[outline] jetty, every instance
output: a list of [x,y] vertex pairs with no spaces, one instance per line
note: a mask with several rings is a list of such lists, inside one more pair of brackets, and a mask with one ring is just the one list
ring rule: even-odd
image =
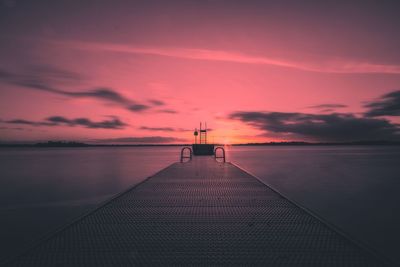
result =
[[182,147],[180,160],[110,200],[91,212],[39,242],[25,253],[8,262],[7,266],[158,266],[181,265],[304,266],[386,266],[385,262],[371,251],[355,242],[303,208],[292,202],[254,176],[232,163],[226,162],[224,147],[207,144],[207,125],[204,130],[200,123],[200,142],[197,143],[198,130],[194,131],[195,141],[192,147]]
[[335,230],[310,213],[296,205],[242,169],[231,163],[218,160],[213,156],[195,156],[191,159],[175,163],[162,170],[109,201],[90,213],[47,238],[25,253],[9,262],[7,266],[125,266],[148,265],[238,265],[288,266],[385,266],[383,262],[371,252]]

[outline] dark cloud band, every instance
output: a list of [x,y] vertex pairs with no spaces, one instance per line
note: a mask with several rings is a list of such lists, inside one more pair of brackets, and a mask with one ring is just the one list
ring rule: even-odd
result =
[[365,115],[370,117],[387,116],[400,116],[400,90],[397,90],[384,95],[377,100],[368,103],[364,105],[368,110]]
[[38,127],[39,126],[71,126],[69,127],[79,126],[94,129],[122,129],[127,125],[118,118],[114,117],[110,118],[112,119],[95,122],[87,118],[81,118],[69,119],[65,117],[61,116],[51,116],[42,121],[34,121],[19,119],[9,120],[3,122],[10,124],[14,124],[34,126]]
[[249,112],[240,111],[230,114],[229,118],[241,121],[254,127],[264,131],[265,135],[275,135],[279,134],[282,137],[299,138],[318,141],[348,141],[371,140],[399,140],[400,136],[398,127],[387,120],[383,119],[357,117],[352,114],[343,114],[339,113],[325,114],[290,113],[278,112]]
[[174,137],[154,136],[146,136],[144,137],[124,137],[118,138],[102,139],[96,140],[97,142],[106,143],[139,143],[146,144],[163,143],[182,142],[186,141],[183,139]]

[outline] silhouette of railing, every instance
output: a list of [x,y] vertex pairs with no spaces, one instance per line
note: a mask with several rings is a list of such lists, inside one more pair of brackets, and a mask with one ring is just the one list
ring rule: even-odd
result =
[[[223,159],[223,162],[226,162],[225,149],[222,147],[216,147],[214,151],[214,155],[216,160],[219,159]],[[222,150],[222,156],[218,156],[217,153],[218,150]]]
[[[183,147],[181,151],[181,155],[180,160],[181,164],[184,160],[185,159],[189,159],[189,162],[192,158],[192,149],[189,147]],[[189,150],[189,156],[185,156],[185,150]]]

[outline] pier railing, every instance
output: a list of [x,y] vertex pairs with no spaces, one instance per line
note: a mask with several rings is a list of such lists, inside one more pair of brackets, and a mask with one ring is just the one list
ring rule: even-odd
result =
[[[181,163],[185,160],[183,159],[189,159],[189,162],[192,158],[192,149],[189,147],[183,147],[181,151],[180,161]],[[188,150],[189,152],[189,156],[186,156],[185,154],[185,150]]]
[[[223,162],[227,162],[226,161],[225,149],[222,147],[216,147],[214,151],[214,156],[216,160],[219,159],[223,159]],[[217,155],[218,151],[219,150],[223,151],[222,152],[222,155],[220,156]]]

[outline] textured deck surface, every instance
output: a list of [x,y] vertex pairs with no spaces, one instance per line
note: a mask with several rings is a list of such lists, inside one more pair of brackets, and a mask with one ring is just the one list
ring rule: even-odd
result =
[[292,266],[383,266],[375,257],[345,238],[256,179],[230,163],[216,163],[212,157],[196,157],[189,163],[175,163],[147,180],[49,238],[38,246],[11,262],[12,266],[121,266],[144,265],[245,265]]

